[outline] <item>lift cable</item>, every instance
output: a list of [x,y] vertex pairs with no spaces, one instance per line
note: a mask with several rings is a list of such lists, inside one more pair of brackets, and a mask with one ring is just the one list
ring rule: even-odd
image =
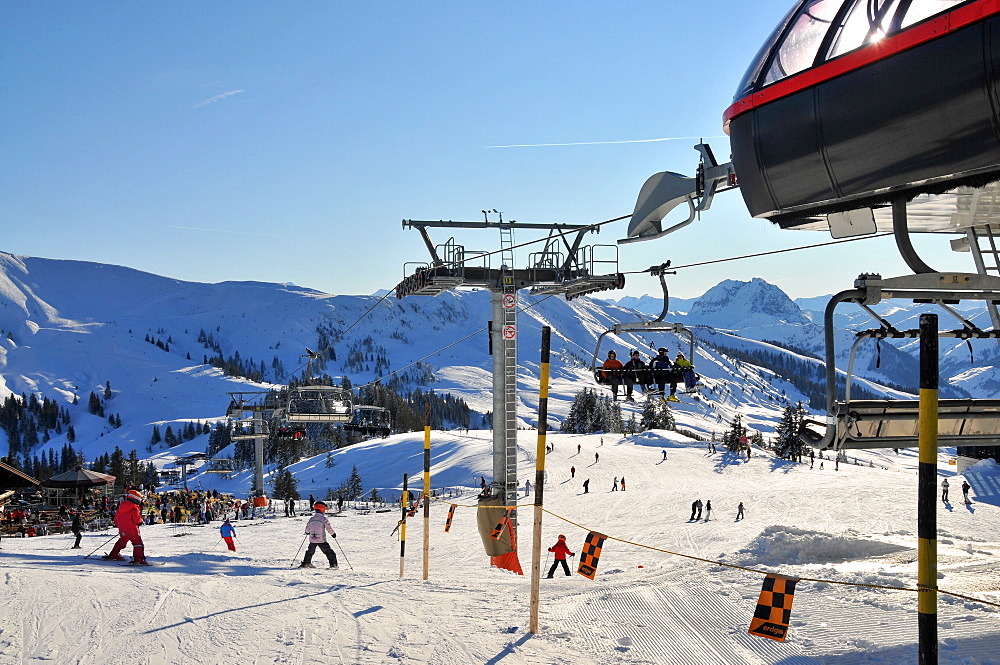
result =
[[[886,232],[884,233],[842,239],[802,246],[781,249],[706,261],[699,262],[676,266],[670,266],[671,270],[676,270],[724,262],[746,259],[775,254],[808,249],[862,240],[892,236],[893,232]],[[626,274],[646,273],[649,269],[630,272]]]
[[[705,261],[670,267],[675,270],[788,252],[803,250],[861,240],[891,236],[891,232],[842,239],[808,245]],[[509,248],[487,252],[463,259],[456,264],[462,264],[507,251],[546,241],[552,238],[569,235],[629,218],[630,214],[598,222],[588,226],[574,229],[514,245]],[[424,360],[448,349],[488,329],[484,327],[469,335],[397,370],[390,372],[388,376],[396,374]],[[374,303],[371,307],[346,329],[338,335],[337,341],[343,340],[344,335],[363,320],[383,301],[394,292],[390,289]],[[649,272],[649,268],[642,270],[623,272],[623,274],[641,274]],[[295,374],[309,363],[307,363],[286,374],[286,378]],[[519,311],[524,311],[553,296],[549,296]],[[380,380],[357,386],[364,387],[382,381]]]

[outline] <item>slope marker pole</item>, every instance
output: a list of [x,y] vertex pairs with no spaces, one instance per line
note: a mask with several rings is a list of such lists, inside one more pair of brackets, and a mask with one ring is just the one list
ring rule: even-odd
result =
[[551,328],[545,325],[542,329],[540,378],[540,393],[538,419],[538,432],[536,448],[536,469],[532,551],[530,610],[529,633],[538,634],[538,621],[541,559],[542,515],[545,469],[547,414]]

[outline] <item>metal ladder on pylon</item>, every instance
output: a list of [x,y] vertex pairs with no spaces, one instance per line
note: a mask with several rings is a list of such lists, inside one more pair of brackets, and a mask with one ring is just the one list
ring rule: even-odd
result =
[[[987,224],[980,226],[970,227],[967,231],[968,244],[972,254],[977,271],[981,275],[987,275],[992,274],[1000,276],[1000,250],[998,246],[1000,229]],[[1000,312],[994,302],[988,300],[986,304],[994,329],[1000,329]]]
[[514,238],[513,227],[509,224],[503,224],[501,216],[500,236],[501,254],[501,265],[510,270],[514,270],[514,256],[513,252]]
[[504,330],[516,331],[509,338],[505,335],[503,347],[503,384],[505,411],[503,415],[505,422],[505,455],[507,460],[505,474],[505,488],[508,505],[515,504],[517,496],[517,433],[518,429],[517,410],[517,287],[513,278],[505,275],[502,286],[504,299],[514,304],[504,308],[503,321]]

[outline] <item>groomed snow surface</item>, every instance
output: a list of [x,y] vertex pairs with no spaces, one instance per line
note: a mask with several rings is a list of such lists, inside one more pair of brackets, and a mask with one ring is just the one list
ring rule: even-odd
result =
[[[332,518],[341,568],[330,571],[318,551],[315,570],[294,568],[306,517],[237,521],[238,551],[230,554],[220,542],[218,523],[186,529],[165,524],[142,528],[149,558],[163,565],[141,569],[84,558],[113,534],[86,534],[82,550],[71,550],[71,535],[2,540],[0,663],[182,664],[267,663],[605,664],[610,663],[716,664],[917,663],[916,593],[812,582],[798,584],[788,640],[782,644],[746,633],[764,576],[608,539],[593,582],[576,574],[541,580],[540,631],[529,634],[530,578],[488,567],[471,508],[459,508],[450,533],[443,533],[448,503],[437,503],[431,510],[429,580],[422,581],[423,512],[408,520],[405,571],[401,579],[396,512],[364,514],[351,508]],[[589,529],[649,547],[766,571],[841,582],[912,587],[916,586],[916,451],[858,452],[863,464],[795,465],[758,452],[750,460],[718,452],[670,432],[652,432],[625,439],[610,435],[549,435],[545,508],[585,528],[543,515],[544,549],[564,533],[577,555]],[[951,505],[938,504],[940,588],[1000,603],[1000,472],[994,464],[982,464],[966,473],[973,486],[971,507],[961,503],[961,482],[943,449],[938,475],[951,478]],[[940,663],[1000,664],[1000,609],[939,595]],[[466,478],[463,496],[449,500],[473,506],[476,479],[489,464],[490,432],[434,432],[432,439],[438,465]],[[386,478],[370,444],[353,453],[365,486],[399,486],[401,478]],[[395,436],[381,443],[386,462],[422,447],[422,433]],[[521,431],[521,479],[534,477],[535,432]],[[532,508],[520,510],[521,564],[530,573]],[[689,522],[692,500],[713,501],[711,521]],[[411,460],[411,484],[421,484],[419,458]],[[612,478],[626,476],[626,492],[611,492]],[[738,501],[745,503],[747,519],[734,521]],[[353,466],[349,448],[337,465]],[[590,478],[590,494],[582,494],[581,481]],[[543,576],[551,561],[543,548]]]

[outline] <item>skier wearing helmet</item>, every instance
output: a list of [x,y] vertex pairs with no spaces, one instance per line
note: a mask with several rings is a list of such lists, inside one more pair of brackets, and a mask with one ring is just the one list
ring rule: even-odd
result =
[[313,507],[315,512],[306,525],[305,532],[309,538],[309,544],[300,567],[311,568],[316,567],[310,562],[317,547],[326,555],[331,569],[339,568],[336,554],[325,539],[328,532],[335,539],[336,534],[325,515],[327,504],[322,501],[317,501]]
[[618,389],[622,379],[622,372],[624,365],[616,357],[616,352],[612,349],[608,354],[607,360],[603,364],[601,373],[604,381],[611,385],[614,400],[618,400]]
[[131,489],[126,494],[115,513],[114,521],[119,530],[119,538],[111,552],[101,558],[112,560],[125,560],[120,552],[130,541],[133,546],[133,564],[145,564],[144,547],[140,534],[139,527],[143,522],[141,514],[142,495],[137,489]]
[[658,348],[658,355],[651,360],[649,366],[654,381],[657,385],[657,394],[662,398],[664,397],[666,384],[670,382],[670,395],[673,396],[676,390],[676,385],[677,381],[673,371],[673,365],[668,354],[668,350],[664,347]]
[[554,561],[547,574],[547,578],[551,579],[558,565],[561,564],[566,576],[571,576],[566,559],[567,556],[575,556],[575,553],[570,551],[566,543],[566,535],[559,535],[556,544],[548,549],[548,551],[554,553]]

